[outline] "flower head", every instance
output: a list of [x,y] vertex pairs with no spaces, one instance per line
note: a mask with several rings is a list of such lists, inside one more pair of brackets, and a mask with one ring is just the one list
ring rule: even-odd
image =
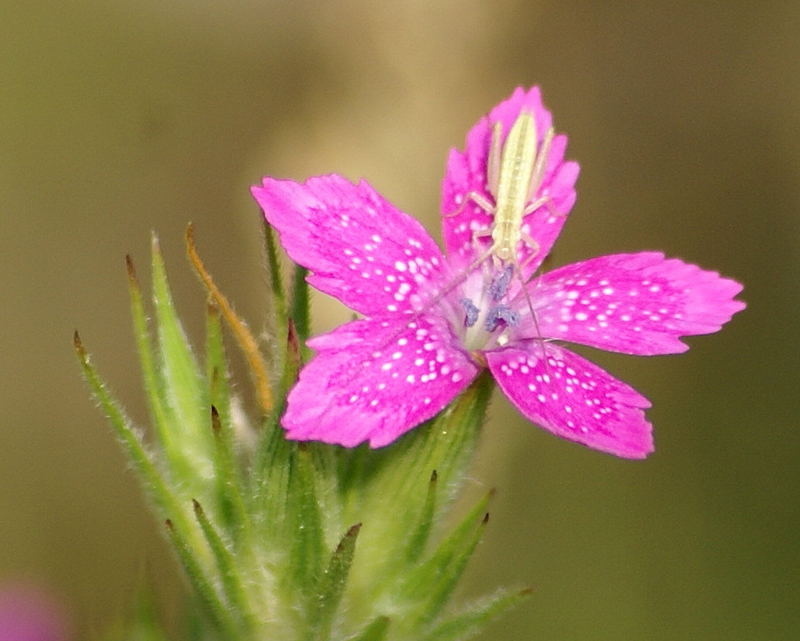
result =
[[33,586],[6,584],[0,586],[0,641],[66,641],[68,634],[66,619],[59,604],[41,590]]
[[[655,251],[593,258],[534,277],[560,231],[574,202],[578,164],[564,160],[567,138],[552,133],[551,114],[543,107],[537,86],[528,91],[518,89],[477,123],[468,134],[464,151],[451,151],[443,184],[442,208],[446,256],[417,221],[394,207],[363,180],[356,185],[335,174],[311,178],[304,183],[267,178],[252,192],[291,258],[310,270],[309,283],[365,316],[308,342],[318,353],[304,369],[290,395],[282,423],[291,438],[354,446],[367,440],[372,447],[384,446],[440,411],[472,382],[482,368],[488,367],[503,391],[524,416],[554,434],[621,457],[642,458],[653,450],[650,425],[643,413],[650,403],[632,388],[555,341],[566,341],[642,356],[686,351],[679,337],[718,331],[744,304],[733,299],[742,285]],[[529,124],[527,138],[510,139],[523,117]],[[498,250],[502,243],[511,249],[510,256]]]

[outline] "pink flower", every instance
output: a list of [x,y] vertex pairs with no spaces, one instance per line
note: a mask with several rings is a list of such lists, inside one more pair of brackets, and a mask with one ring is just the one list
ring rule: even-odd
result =
[[309,341],[318,354],[302,371],[281,421],[291,439],[321,441],[353,447],[367,440],[373,448],[386,445],[440,411],[470,384],[484,366],[489,368],[501,389],[524,416],[554,434],[621,457],[642,458],[653,450],[651,426],[643,414],[650,403],[632,388],[556,342],[564,340],[613,351],[642,355],[677,353],[688,349],[679,337],[716,332],[745,304],[733,299],[742,285],[655,251],[597,257],[533,277],[559,233],[574,202],[578,164],[564,160],[567,136],[553,136],[540,185],[527,201],[543,203],[524,217],[516,252],[525,288],[509,262],[486,256],[494,218],[474,201],[492,202],[487,171],[493,126],[499,122],[505,137],[522,112],[533,115],[540,144],[551,125],[551,114],[543,107],[537,86],[526,92],[520,88],[476,124],[468,134],[465,151],[451,151],[443,184],[442,209],[446,257],[418,222],[397,209],[363,181],[356,185],[335,174],[310,178],[304,183],[268,178],[252,191],[291,258],[310,270],[309,283],[365,316]]
[[68,637],[66,619],[59,604],[38,588],[26,585],[5,584],[0,586],[0,641],[65,641]]

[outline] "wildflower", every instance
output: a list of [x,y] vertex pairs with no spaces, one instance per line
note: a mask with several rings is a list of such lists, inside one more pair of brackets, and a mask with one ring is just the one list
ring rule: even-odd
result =
[[0,585],[0,641],[65,641],[68,636],[66,619],[59,604],[41,590],[33,586],[10,584]]
[[290,439],[323,441],[351,447],[366,441],[380,448],[439,412],[471,383],[483,367],[488,367],[502,390],[524,416],[554,434],[621,457],[642,458],[653,450],[651,427],[643,412],[651,404],[634,389],[555,341],[569,341],[607,350],[642,355],[677,353],[688,349],[679,337],[715,332],[745,305],[733,299],[742,285],[655,251],[604,256],[565,266],[533,278],[559,233],[574,202],[578,164],[564,160],[566,135],[552,136],[535,193],[529,194],[514,263],[488,255],[494,219],[484,203],[491,203],[490,149],[496,122],[505,136],[522,113],[533,115],[541,153],[551,125],[551,115],[542,105],[538,87],[526,92],[520,88],[477,123],[467,135],[465,151],[451,151],[443,185],[442,209],[446,257],[418,222],[392,205],[363,180],[356,185],[335,174],[310,178],[304,183],[267,178],[252,192],[291,258],[310,270],[309,283],[365,316],[308,342],[318,353],[304,369],[290,395],[282,422]]

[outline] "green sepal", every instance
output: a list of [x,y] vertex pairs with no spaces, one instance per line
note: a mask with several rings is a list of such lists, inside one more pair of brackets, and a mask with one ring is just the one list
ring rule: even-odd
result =
[[320,577],[316,595],[309,608],[309,613],[312,623],[312,634],[310,638],[316,641],[325,641],[330,638],[330,631],[333,618],[346,586],[349,572],[354,557],[356,542],[361,527],[360,523],[349,528],[337,546],[332,555],[326,569]]
[[426,498],[421,510],[419,518],[416,526],[409,537],[406,546],[406,562],[412,564],[418,560],[425,550],[433,526],[436,513],[436,503],[438,484],[438,474],[435,469],[431,475],[428,487]]
[[433,554],[405,576],[401,593],[410,602],[417,601],[418,605],[412,608],[405,621],[430,622],[439,614],[448,601],[457,583],[482,536],[488,517],[487,508],[490,495],[486,495],[467,514],[460,523],[437,547]]
[[389,630],[390,619],[386,616],[379,616],[367,625],[364,629],[353,636],[349,637],[346,641],[384,641]]
[[531,588],[521,590],[502,590],[495,594],[476,601],[461,609],[459,613],[453,615],[438,623],[417,641],[465,641],[482,631],[494,618],[517,605],[531,595]]
[[209,301],[207,306],[206,325],[205,358],[205,375],[208,388],[207,393],[210,405],[216,408],[226,429],[231,426],[231,391],[230,376],[224,343],[221,314],[217,305]]
[[257,443],[251,479],[254,502],[253,515],[261,515],[260,522],[263,534],[267,540],[279,544],[287,533],[288,521],[287,509],[289,497],[290,461],[297,444],[287,440],[279,421],[285,409],[285,401],[288,390],[295,381],[301,362],[299,339],[296,333],[293,322],[289,319],[287,327],[285,358],[276,405],[263,421],[259,439]]
[[165,448],[167,458],[174,471],[176,480],[186,485],[190,492],[205,498],[209,489],[205,480],[210,477],[212,445],[207,413],[208,401],[203,378],[176,312],[167,280],[163,259],[161,255],[157,238],[153,235],[152,246],[152,282],[163,377],[168,404],[174,410],[174,419],[169,426],[174,434],[169,449]]
[[90,358],[83,345],[77,331],[74,335],[74,346],[86,380],[93,395],[107,417],[116,436],[149,496],[164,514],[172,514],[185,525],[187,521],[177,498],[153,459],[146,451],[143,442],[119,403],[115,400],[91,363]]
[[238,545],[242,538],[251,534],[251,519],[242,493],[243,483],[234,448],[231,422],[224,424],[215,406],[211,405],[211,424],[215,442],[214,468],[217,491],[216,497],[219,510],[219,515],[225,529],[231,537],[234,543]]
[[325,553],[324,533],[317,492],[314,466],[308,447],[304,444],[295,446],[291,462],[291,474],[289,490],[289,510],[291,526],[290,539],[289,571],[287,575],[293,585],[302,590],[314,585],[322,572]]
[[163,381],[162,372],[157,364],[146,311],[141,288],[137,278],[133,262],[130,256],[126,256],[130,304],[138,355],[148,401],[151,418],[155,428],[155,435],[165,451],[175,451],[174,438],[174,432],[171,426],[175,422],[166,397],[166,386]]
[[269,294],[267,302],[267,328],[271,336],[278,338],[278,340],[272,342],[271,361],[278,364],[285,362],[286,352],[286,345],[279,340],[287,333],[288,311],[285,289],[283,283],[279,246],[276,240],[276,233],[266,220],[262,218],[264,234],[264,248],[266,259],[266,268],[269,285]]
[[289,318],[294,324],[301,343],[304,360],[306,360],[310,354],[310,350],[305,347],[305,342],[310,335],[310,296],[308,284],[306,278],[308,271],[303,267],[298,265],[293,269],[291,292],[291,306],[289,310]]
[[247,632],[255,628],[255,619],[251,611],[247,596],[240,579],[240,571],[236,564],[236,560],[229,547],[223,540],[221,535],[209,518],[198,501],[193,499],[192,501],[195,516],[209,546],[217,566],[229,609],[235,614]]
[[238,627],[231,615],[226,603],[224,603],[206,572],[198,561],[196,547],[192,546],[180,530],[170,519],[166,519],[165,523],[169,537],[176,551],[188,578],[209,620],[219,632],[223,634],[226,641],[234,641],[240,637]]
[[249,521],[242,493],[243,486],[242,471],[238,464],[231,413],[231,391],[229,371],[223,338],[221,317],[217,306],[210,301],[207,309],[206,332],[206,356],[205,360],[208,395],[211,405],[211,424],[214,440],[214,465],[216,484],[216,505],[222,525],[235,541],[240,537],[242,530]]
[[270,286],[272,309],[275,321],[285,321],[287,314],[286,298],[282,278],[282,272],[275,232],[271,225],[264,218],[263,222],[265,251],[267,260],[267,275]]
[[141,587],[137,590],[131,612],[125,615],[118,621],[114,622],[111,626],[99,639],[103,641],[170,641],[167,632],[161,621],[155,602],[155,593],[150,589]]
[[[490,377],[482,375],[450,406],[432,420],[418,427],[391,446],[377,451],[350,451],[358,471],[349,470],[345,485],[353,495],[342,498],[346,506],[357,506],[358,510],[345,510],[343,517],[350,522],[363,520],[367,527],[361,537],[359,560],[354,569],[354,581],[367,596],[383,593],[392,583],[391,579],[407,572],[409,525],[423,522],[427,502],[431,500],[429,486],[433,470],[437,472],[436,510],[431,527],[446,514],[454,492],[464,475],[478,438],[493,384]],[[404,552],[392,555],[384,554],[388,548]]]
[[265,540],[265,546],[280,545],[290,537],[291,527],[289,509],[292,468],[291,463],[297,444],[286,439],[284,431],[278,422],[284,407],[282,403],[273,413],[264,420],[251,476],[252,514],[260,536]]

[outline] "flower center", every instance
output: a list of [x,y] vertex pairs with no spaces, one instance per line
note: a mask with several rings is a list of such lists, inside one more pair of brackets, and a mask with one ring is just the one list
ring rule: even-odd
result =
[[510,331],[520,324],[520,314],[506,301],[513,275],[513,266],[507,265],[500,270],[493,273],[487,278],[485,271],[476,278],[471,277],[464,289],[470,295],[462,297],[459,302],[463,311],[461,327],[455,329],[462,334],[465,347],[470,351],[483,350],[508,344]]

